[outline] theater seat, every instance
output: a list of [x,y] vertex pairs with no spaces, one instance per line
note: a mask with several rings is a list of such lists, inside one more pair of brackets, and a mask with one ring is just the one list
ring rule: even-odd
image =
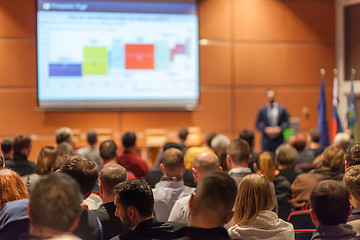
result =
[[295,211],[289,214],[288,221],[289,222],[293,224],[295,230],[308,230],[312,231],[316,229],[316,228],[311,219],[310,214],[310,210],[303,210],[299,211]]
[[294,230],[295,234],[295,240],[310,240],[312,236],[312,234],[314,230],[310,229],[296,229],[298,230]]

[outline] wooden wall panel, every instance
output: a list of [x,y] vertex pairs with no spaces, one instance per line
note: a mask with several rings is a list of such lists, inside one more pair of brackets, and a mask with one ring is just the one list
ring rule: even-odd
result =
[[1,52],[0,61],[0,87],[36,87],[36,50],[35,41],[33,40],[22,39],[6,40],[0,38],[0,54]]
[[297,86],[306,85],[316,85],[320,77],[320,69],[324,67],[328,74],[332,74],[332,70],[335,66],[334,55],[334,46],[331,44],[327,45],[307,44],[250,44],[239,44],[235,45],[235,79],[236,85],[254,86],[263,86],[270,85],[274,86],[289,85]]
[[212,45],[214,44],[204,45],[200,46],[200,85],[205,86],[205,85],[214,86],[231,86],[231,67],[232,63],[231,58],[231,47],[230,43],[222,43],[218,44]]
[[299,1],[283,0],[285,1],[271,0],[264,1],[262,0],[239,0],[234,2],[234,20],[233,31],[236,40],[257,41],[321,41],[334,42],[334,5],[333,1],[311,1],[307,0]]

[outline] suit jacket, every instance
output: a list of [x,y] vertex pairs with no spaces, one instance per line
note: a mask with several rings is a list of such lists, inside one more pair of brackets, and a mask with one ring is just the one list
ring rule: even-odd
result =
[[[278,146],[282,144],[284,139],[283,138],[282,131],[277,137],[273,138],[269,137],[265,132],[265,128],[271,126],[270,121],[268,117],[267,110],[267,106],[263,106],[258,112],[258,114],[256,120],[256,128],[262,132],[262,150],[265,151],[269,151],[274,152]],[[284,106],[280,105],[276,105],[278,106],[278,119],[277,126],[278,126],[283,130],[289,127],[289,117]]]
[[7,169],[8,168],[16,172],[21,176],[28,175],[34,173],[36,168],[36,163],[32,162],[28,160],[27,156],[20,153],[14,153],[13,158],[5,161],[5,165]]
[[230,238],[226,229],[222,227],[206,229],[204,228],[193,227],[187,226],[175,232],[175,234],[179,237],[175,239],[178,240],[198,240],[202,239],[221,240],[229,240],[232,238]]
[[116,207],[113,201],[109,202],[107,202],[102,204],[99,208],[94,210],[90,210],[91,213],[98,217],[102,225],[103,229],[103,238],[104,240],[108,240],[118,235],[121,235],[127,232],[127,230],[119,218],[115,216],[115,213]]

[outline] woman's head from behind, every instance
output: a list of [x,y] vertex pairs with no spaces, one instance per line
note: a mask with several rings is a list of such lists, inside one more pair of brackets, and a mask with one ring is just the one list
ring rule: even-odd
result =
[[49,173],[51,170],[52,166],[57,158],[58,154],[58,153],[55,147],[51,146],[44,146],[39,153],[38,157],[36,170],[35,172],[40,175],[43,175]]
[[238,225],[246,225],[251,223],[259,214],[260,210],[269,210],[273,209],[274,205],[274,201],[273,197],[268,180],[261,174],[249,174],[243,178],[239,185],[237,197],[235,202],[234,223]]
[[254,167],[257,173],[260,173],[264,175],[267,179],[269,181],[273,182],[275,178],[275,164],[273,154],[270,152],[262,152],[257,156],[256,160],[256,164]]
[[28,193],[27,189],[25,185],[21,179],[17,174],[17,173],[9,169],[0,169],[0,207],[2,206],[7,202],[26,198],[28,197]]

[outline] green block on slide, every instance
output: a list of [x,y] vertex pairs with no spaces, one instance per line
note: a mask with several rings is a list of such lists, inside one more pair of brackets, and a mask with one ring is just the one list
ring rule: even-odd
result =
[[170,60],[170,49],[166,46],[159,45],[155,45],[155,69],[166,69]]
[[108,59],[108,55],[106,47],[84,47],[83,53],[84,55],[84,61],[82,67],[82,71],[83,75],[106,75],[107,73]]

